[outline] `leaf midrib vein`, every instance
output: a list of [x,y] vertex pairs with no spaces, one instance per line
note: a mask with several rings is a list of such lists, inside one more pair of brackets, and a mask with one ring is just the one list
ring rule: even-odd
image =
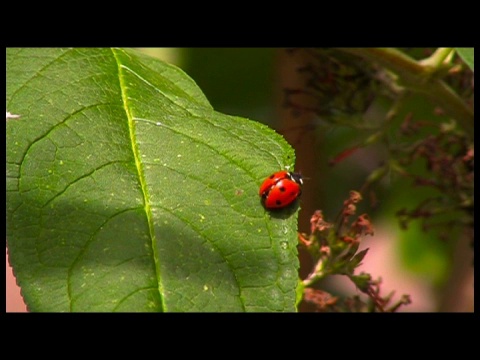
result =
[[166,312],[166,305],[164,299],[164,292],[159,263],[159,258],[157,250],[152,213],[151,211],[148,190],[138,148],[136,144],[135,125],[128,102],[127,88],[123,74],[124,67],[122,64],[120,59],[117,54],[118,49],[112,49],[113,56],[117,64],[119,83],[122,99],[124,109],[127,117],[131,144],[140,183],[144,199],[144,207],[147,219],[151,241],[152,251],[155,265],[159,296],[161,303],[161,307],[162,311]]

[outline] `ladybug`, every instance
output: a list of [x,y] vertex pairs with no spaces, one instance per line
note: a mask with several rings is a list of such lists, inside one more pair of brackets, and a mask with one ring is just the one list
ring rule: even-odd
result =
[[295,173],[286,171],[279,171],[266,178],[260,187],[259,194],[265,207],[268,209],[278,209],[286,207],[295,201],[300,196],[303,183],[302,177],[299,173]]

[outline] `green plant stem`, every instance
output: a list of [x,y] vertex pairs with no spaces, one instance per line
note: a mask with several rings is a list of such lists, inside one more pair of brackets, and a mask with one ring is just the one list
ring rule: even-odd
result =
[[432,75],[432,64],[437,64],[441,60],[443,61],[448,54],[442,50],[427,65],[423,64],[410,57],[398,50],[390,48],[344,48],[343,51],[356,55],[368,60],[379,64],[398,76],[398,84],[410,90],[423,94],[435,104],[443,109],[447,115],[455,119],[465,131],[473,136],[474,127],[473,122],[474,117],[473,110],[444,82]]
[[304,287],[308,287],[312,285],[315,282],[322,278],[326,275],[324,271],[324,263],[322,259],[319,259],[313,271],[309,275],[306,279],[303,280],[303,285]]
[[444,63],[449,56],[453,53],[454,49],[452,48],[438,48],[431,56],[427,58],[420,61],[419,63],[423,66],[429,67],[432,71],[441,70],[443,67]]

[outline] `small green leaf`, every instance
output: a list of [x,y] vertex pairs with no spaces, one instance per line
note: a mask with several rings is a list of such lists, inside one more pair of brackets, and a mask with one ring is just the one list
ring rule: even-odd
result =
[[371,277],[369,274],[365,273],[362,272],[361,274],[357,275],[352,275],[348,277],[352,280],[352,281],[362,292],[366,292],[367,291],[371,281]]
[[340,256],[339,259],[343,263],[349,263],[354,256],[358,249],[360,244],[359,242],[353,242],[355,243],[348,244],[347,251],[346,249],[345,253]]
[[369,249],[368,248],[359,252],[352,258],[350,262],[350,266],[352,267],[352,270],[360,265],[361,262],[367,253]]
[[7,121],[7,241],[9,257],[28,308],[37,311],[294,311],[297,285],[296,214],[270,214],[261,205],[257,189],[264,178],[274,171],[293,165],[294,152],[283,138],[265,126],[253,121],[216,112],[193,81],[178,68],[129,50],[112,49],[23,49],[7,49],[7,111],[21,116]]
[[299,279],[296,290],[296,302],[295,304],[297,308],[303,299],[305,290],[305,286],[302,280],[300,279]]
[[456,48],[456,50],[459,55],[463,60],[469,67],[473,72],[474,68],[474,48]]

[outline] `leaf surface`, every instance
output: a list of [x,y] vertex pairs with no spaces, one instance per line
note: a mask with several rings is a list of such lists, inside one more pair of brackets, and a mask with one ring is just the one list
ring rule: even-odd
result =
[[7,120],[7,241],[10,260],[30,311],[294,311],[298,264],[296,246],[296,212],[271,214],[262,207],[258,195],[258,187],[266,176],[284,167],[293,165],[294,152],[282,137],[257,122],[215,112],[197,85],[180,69],[130,50],[114,49],[7,49],[7,111],[21,117]]
[[474,48],[456,48],[456,50],[460,56],[473,72],[474,68]]

